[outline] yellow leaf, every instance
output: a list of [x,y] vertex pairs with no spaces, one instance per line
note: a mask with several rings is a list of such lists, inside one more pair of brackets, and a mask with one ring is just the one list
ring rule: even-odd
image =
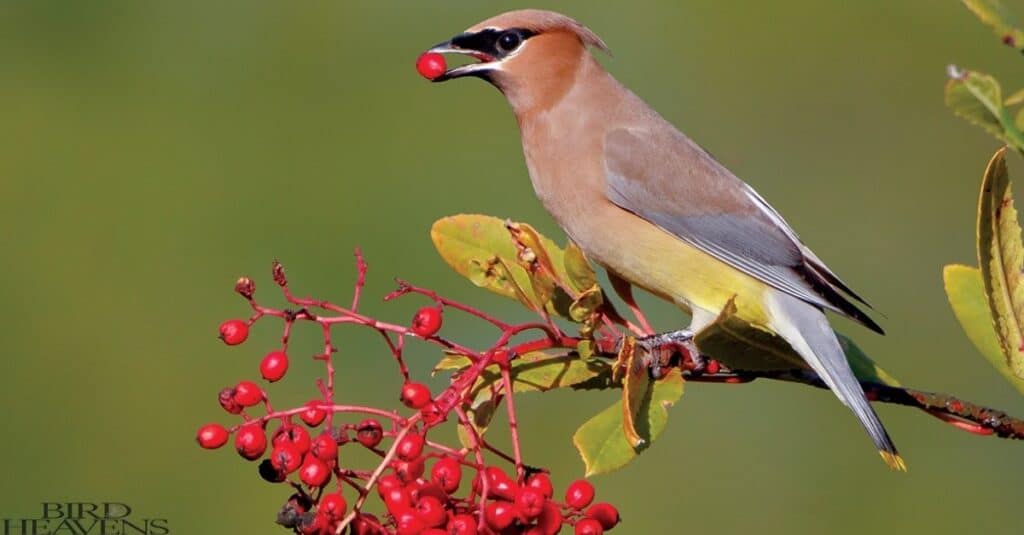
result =
[[649,389],[650,379],[646,368],[640,364],[635,349],[635,342],[633,338],[627,338],[620,353],[619,359],[625,361],[625,373],[622,396],[623,420],[623,432],[629,444],[634,448],[638,448],[644,445],[645,441],[637,432],[635,422]]
[[990,26],[1004,44],[1019,50],[1024,46],[1024,33],[1018,28],[1018,24],[1012,15],[1002,4],[1001,0],[962,0],[964,5],[971,11],[985,24]]
[[1021,232],[1013,202],[1003,148],[996,152],[986,168],[979,200],[977,232],[979,264],[1001,348],[1013,374],[1024,379],[1024,293],[1024,283],[1021,272],[1024,267],[1024,245],[1021,241]]
[[573,442],[586,466],[586,476],[590,476],[610,472],[620,468],[634,459],[646,448],[651,446],[665,428],[668,418],[668,410],[681,398],[684,388],[684,381],[678,368],[673,368],[666,377],[657,381],[650,382],[635,419],[635,428],[644,441],[642,448],[634,448],[623,435],[623,411],[621,399],[590,419],[577,430],[573,437]]
[[574,243],[570,241],[565,250],[565,269],[568,275],[569,280],[577,291],[582,291],[597,284],[597,279],[595,271],[580,248]]
[[943,271],[944,288],[954,313],[967,336],[978,350],[1019,392],[1024,393],[1024,380],[1015,376],[1010,369],[1004,356],[996,333],[981,274],[978,268],[962,265],[946,265]]

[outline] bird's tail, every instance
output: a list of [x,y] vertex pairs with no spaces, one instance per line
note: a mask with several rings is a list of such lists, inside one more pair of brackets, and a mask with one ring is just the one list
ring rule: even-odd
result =
[[844,404],[852,410],[869,435],[886,464],[894,470],[906,471],[906,466],[877,415],[868,402],[824,313],[812,305],[781,292],[772,292],[768,299],[772,320],[771,328],[786,340],[791,346],[809,365]]

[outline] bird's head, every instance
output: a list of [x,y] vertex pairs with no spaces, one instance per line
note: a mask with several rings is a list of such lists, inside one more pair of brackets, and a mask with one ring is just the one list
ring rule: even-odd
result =
[[528,9],[507,12],[481,22],[448,40],[433,47],[429,52],[466,55],[475,58],[477,62],[451,68],[432,81],[439,82],[465,77],[476,77],[486,80],[502,91],[517,111],[543,104],[564,94],[571,86],[581,65],[590,58],[586,47],[592,46],[608,53],[608,47],[594,32],[570,17],[550,11]]

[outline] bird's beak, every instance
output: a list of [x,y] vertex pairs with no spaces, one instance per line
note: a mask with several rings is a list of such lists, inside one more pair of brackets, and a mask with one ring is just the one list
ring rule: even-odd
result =
[[488,79],[488,73],[496,69],[497,58],[487,53],[465,46],[460,46],[460,42],[467,43],[469,34],[462,34],[448,41],[439,44],[431,48],[428,52],[442,54],[456,54],[470,56],[479,61],[452,68],[432,80],[432,82],[442,82],[453,79],[468,76],[473,76]]

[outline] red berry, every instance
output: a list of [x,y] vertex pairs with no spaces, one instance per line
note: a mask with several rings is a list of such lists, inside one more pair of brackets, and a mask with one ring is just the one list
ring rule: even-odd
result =
[[260,365],[260,372],[262,377],[269,382],[275,382],[283,378],[288,369],[289,361],[287,354],[283,351],[272,351],[265,356]]
[[324,432],[311,441],[310,454],[324,462],[330,462],[337,459],[338,451],[338,446],[336,441],[330,433]]
[[492,501],[487,504],[485,511],[485,518],[486,522],[492,529],[500,531],[508,527],[515,521],[516,515],[514,506],[511,503],[502,501]]
[[433,528],[423,531],[421,535],[449,535],[449,532],[443,529],[437,528]]
[[420,75],[429,80],[433,80],[439,77],[447,70],[445,58],[441,54],[429,52],[425,52],[419,56],[416,63],[416,69]]
[[514,501],[516,509],[521,516],[528,519],[533,519],[540,515],[546,500],[541,491],[531,487],[526,486],[520,488],[517,493]]
[[605,530],[610,530],[616,526],[620,521],[620,517],[616,508],[612,505],[606,502],[603,502],[592,505],[586,512],[585,517],[597,520]]
[[408,382],[402,388],[400,396],[400,401],[409,408],[416,409],[421,409],[426,406],[431,402],[431,394],[429,389],[421,383],[412,382]]
[[399,489],[403,487],[402,483],[396,475],[390,474],[379,478],[377,485],[378,493],[381,499],[386,499],[388,493],[394,489]]
[[549,476],[544,473],[536,473],[529,478],[526,483],[526,486],[539,490],[546,499],[550,499],[553,495],[553,486]]
[[227,442],[229,435],[227,430],[222,426],[218,424],[207,424],[199,428],[197,435],[197,441],[200,446],[205,449],[216,449],[221,447]]
[[380,527],[377,517],[371,514],[365,513],[361,513],[355,516],[351,524],[352,535],[379,535],[385,532]]
[[303,460],[303,455],[291,444],[283,443],[274,447],[270,455],[271,464],[279,473],[288,474],[293,472],[301,467]]
[[444,524],[447,517],[444,505],[440,500],[432,496],[426,496],[419,499],[415,508],[420,518],[426,526],[431,528],[440,526]]
[[328,465],[315,457],[310,455],[306,455],[299,472],[300,479],[306,484],[311,487],[316,488],[324,486],[329,480],[332,472]]
[[227,344],[232,346],[240,344],[247,339],[249,328],[248,324],[242,320],[234,319],[223,322],[219,328],[219,338]]
[[411,508],[411,499],[408,490],[401,486],[387,490],[383,496],[383,500],[388,511],[395,515],[404,510]]
[[442,312],[440,308],[428,306],[422,308],[417,312],[412,321],[411,330],[418,336],[422,338],[428,338],[437,334],[441,327],[442,323]]
[[233,398],[235,402],[243,407],[247,407],[256,405],[264,399],[264,393],[258,385],[249,381],[240,381],[234,389]]
[[575,480],[567,489],[565,497],[565,501],[568,506],[575,509],[580,510],[589,505],[594,500],[595,491],[592,484],[585,480]]
[[429,496],[433,497],[445,504],[448,500],[448,494],[443,491],[437,484],[419,479],[410,483],[405,487],[410,494],[412,502],[415,503],[421,498]]
[[477,535],[477,526],[476,517],[466,514],[459,514],[451,518],[446,525],[447,531],[450,535]]
[[322,400],[311,400],[305,404],[307,408],[300,414],[300,418],[308,425],[311,427],[315,427],[321,424],[326,417],[326,411],[318,407],[324,403]]
[[376,419],[365,419],[357,425],[357,439],[364,447],[373,448],[377,446],[381,441],[383,437],[382,425]]
[[303,455],[311,448],[311,440],[307,431],[303,428],[296,425],[284,424],[275,431],[272,441],[273,445],[277,446],[281,444],[291,444]]
[[431,481],[439,486],[445,492],[449,494],[455,493],[460,485],[462,474],[461,464],[456,459],[449,457],[443,457],[434,464],[431,471]]
[[517,486],[507,474],[498,467],[487,467],[485,471],[489,479],[489,488],[488,490],[490,495],[505,500],[514,501],[517,491]]
[[327,518],[338,521],[344,518],[347,507],[347,503],[340,491],[335,493],[327,494],[321,499],[318,510],[318,514],[324,514]]
[[705,372],[709,374],[715,374],[719,373],[720,369],[720,363],[716,360],[712,359],[707,362],[705,369]]
[[396,535],[420,535],[426,528],[420,517],[414,509],[408,507],[394,514],[396,523]]
[[413,460],[419,457],[423,450],[425,442],[423,436],[413,432],[408,432],[398,444],[396,448],[396,453],[399,458],[406,461]]
[[401,481],[407,483],[412,483],[423,475],[425,469],[423,457],[418,457],[410,461],[398,461],[393,464],[396,473]]
[[540,516],[537,521],[537,525],[542,531],[544,535],[556,535],[561,529],[564,518],[559,507],[549,501],[544,505]]
[[604,529],[602,525],[596,520],[588,518],[584,518],[576,523],[574,531],[575,535],[603,535]]
[[260,425],[255,423],[244,424],[236,433],[235,438],[235,448],[242,457],[248,460],[254,460],[260,458],[265,451],[267,444],[267,440],[264,431]]

